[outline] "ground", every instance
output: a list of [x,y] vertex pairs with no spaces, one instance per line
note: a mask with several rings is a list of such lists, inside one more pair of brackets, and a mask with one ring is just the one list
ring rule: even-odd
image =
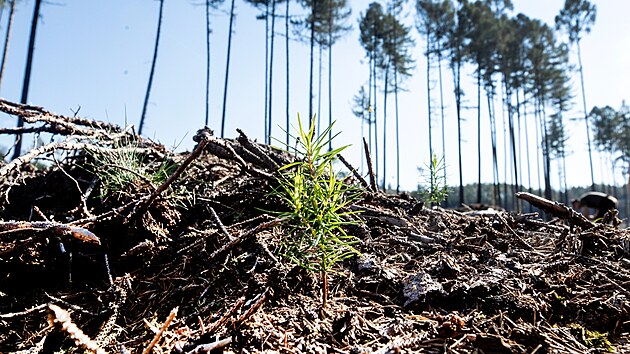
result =
[[[297,157],[250,140],[242,131],[237,140],[217,139],[209,129],[198,131],[195,148],[191,153],[171,154],[163,146],[115,126],[73,117],[61,117],[40,108],[0,100],[1,111],[24,117],[29,133],[52,134],[55,142],[39,147],[0,168],[0,352],[158,352],[381,353],[416,352],[539,353],[630,352],[630,231],[614,227],[615,221],[598,225],[583,220],[560,204],[538,205],[537,213],[517,213],[489,210],[447,210],[427,205],[408,195],[388,195],[376,190],[358,175],[344,181],[361,192],[357,201],[346,207],[354,212],[345,232],[355,238],[357,253],[336,263],[327,274],[328,294],[323,304],[324,277],[297,265],[279,251],[296,230],[280,216],[289,208],[273,191],[278,187],[278,169]],[[3,130],[1,134],[16,134],[18,130]]]

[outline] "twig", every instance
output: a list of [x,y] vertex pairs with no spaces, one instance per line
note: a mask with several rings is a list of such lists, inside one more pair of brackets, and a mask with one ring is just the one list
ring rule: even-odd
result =
[[178,307],[174,307],[171,311],[165,322],[163,324],[159,331],[156,333],[153,339],[147,347],[143,350],[142,354],[147,354],[151,352],[153,348],[161,338],[164,333],[177,314],[178,310]]
[[196,354],[201,353],[208,353],[216,349],[218,349],[222,348],[226,346],[232,342],[232,337],[229,337],[222,340],[216,341],[212,343],[199,345],[193,349],[190,353]]
[[47,307],[49,305],[45,304],[41,304],[36,306],[35,306],[23,311],[11,313],[4,314],[0,314],[0,318],[9,318],[21,316],[26,315],[35,311],[38,311]]
[[529,244],[517,234],[515,230],[511,228],[505,219],[499,214],[495,214],[495,217],[498,218],[501,222],[510,232],[517,240],[519,243],[527,249],[533,252],[534,248],[534,247]]
[[220,248],[214,251],[208,258],[208,260],[212,260],[220,254],[226,251],[239,244],[248,238],[252,236],[265,229],[267,229],[277,225],[287,220],[287,216],[283,218],[277,218],[270,221],[262,223],[255,227],[241,234]]
[[52,222],[38,221],[34,222],[18,221],[8,221],[6,222],[0,222],[0,234],[19,232],[21,230],[29,229],[44,230],[49,230],[59,235],[69,235],[81,241],[99,245],[101,244],[100,239],[90,231],[84,228],[67,224]]
[[213,207],[209,207],[209,208],[214,219],[217,225],[223,233],[230,241],[231,239],[232,241],[233,237],[227,230],[221,221],[219,217]]
[[206,333],[212,333],[214,332],[222,325],[232,316],[233,316],[236,311],[241,308],[244,303],[244,298],[242,297],[238,299],[238,300],[233,306],[222,315],[220,319],[215,322],[208,328]]
[[87,206],[87,198],[86,198],[84,193],[81,189],[79,184],[77,180],[73,177],[62,167],[57,158],[53,155],[53,158],[57,166],[61,172],[65,175],[73,182],[76,187],[78,191],[80,196],[81,208],[84,215],[89,217],[93,216],[90,212]]
[[556,216],[569,221],[570,223],[578,226],[584,230],[594,227],[595,225],[591,222],[583,215],[570,208],[556,202],[553,202],[544,198],[525,192],[515,192],[516,197],[527,201],[534,206],[548,213],[550,213]]
[[363,140],[364,148],[370,179],[370,184],[372,191],[377,192],[378,190],[376,183],[376,177],[373,170],[372,161],[368,145],[364,137]]
[[99,354],[103,354],[107,353],[79,329],[71,320],[70,315],[67,311],[53,304],[48,305],[49,311],[48,320],[51,325],[60,330],[68,334],[69,337],[74,341],[75,345],[86,350]]
[[238,325],[242,323],[254,313],[262,304],[266,299],[269,290],[270,289],[266,288],[263,293],[259,295],[255,302],[251,305],[249,309],[236,320],[234,324]]
[[199,142],[199,143],[192,152],[186,159],[168,179],[154,191],[145,203],[148,205],[173,183],[184,171],[192,162],[195,159],[199,156],[209,141],[203,140]]
[[369,186],[367,182],[358,172],[341,154],[337,154],[337,158],[348,168],[357,179],[361,185],[365,188],[368,188]]
[[265,152],[257,145],[250,140],[241,129],[236,129],[239,134],[238,141],[245,149],[250,150],[253,154],[259,158],[262,165],[273,171],[277,170],[280,166]]

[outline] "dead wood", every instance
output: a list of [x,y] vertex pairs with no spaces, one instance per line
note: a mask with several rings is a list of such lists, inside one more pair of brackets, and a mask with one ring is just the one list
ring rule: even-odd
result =
[[515,195],[519,198],[527,201],[536,207],[546,212],[561,218],[567,220],[574,225],[578,226],[583,229],[589,229],[595,226],[593,223],[588,220],[585,216],[566,206],[560,203],[551,201],[541,197],[525,192],[517,192]]

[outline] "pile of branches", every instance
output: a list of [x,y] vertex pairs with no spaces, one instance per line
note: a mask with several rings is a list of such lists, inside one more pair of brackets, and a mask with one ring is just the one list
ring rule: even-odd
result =
[[[28,127],[0,130],[0,135],[41,134],[52,140],[0,167],[0,352],[47,352],[66,351],[167,353],[224,351],[255,352],[262,351],[368,353],[471,351],[523,353],[609,351],[630,349],[630,231],[616,229],[613,215],[610,224],[593,224],[563,205],[525,194],[519,196],[557,217],[547,222],[537,214],[445,210],[430,207],[408,195],[386,195],[376,190],[374,180],[366,181],[345,162],[362,194],[351,207],[360,222],[349,226],[347,232],[356,237],[359,254],[340,262],[329,276],[330,290],[326,307],[321,304],[322,281],[319,275],[297,266],[278,252],[289,233],[278,213],[288,208],[272,191],[278,186],[279,168],[297,160],[295,156],[251,140],[241,130],[237,139],[219,139],[206,127],[195,134],[196,147],[189,153],[176,154],[126,128],[84,119],[53,114],[44,109],[0,100],[0,111],[25,119]],[[110,178],[127,175],[120,185]],[[129,158],[141,165],[127,165]]]

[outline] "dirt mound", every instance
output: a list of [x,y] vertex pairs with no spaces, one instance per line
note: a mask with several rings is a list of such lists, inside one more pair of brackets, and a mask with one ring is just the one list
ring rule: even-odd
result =
[[296,265],[278,252],[286,241],[290,226],[278,215],[289,207],[273,191],[278,185],[278,169],[298,158],[250,140],[242,131],[236,140],[218,139],[206,128],[195,135],[196,147],[191,153],[173,154],[160,145],[119,127],[77,118],[54,115],[38,107],[20,105],[0,100],[0,111],[24,117],[30,125],[26,128],[1,130],[2,134],[31,133],[53,134],[56,142],[43,145],[0,168],[0,352],[55,352],[62,351],[123,352],[288,352],[393,353],[397,352],[578,353],[589,351],[630,351],[630,231],[584,221],[564,206],[539,199],[537,206],[560,217],[547,222],[535,214],[518,214],[501,211],[459,211],[429,208],[408,195],[386,195],[376,191],[358,175],[349,180],[361,191],[359,200],[348,207],[358,221],[345,227],[348,234],[356,237],[358,254],[338,262],[328,274],[327,305],[322,307],[323,277]]

